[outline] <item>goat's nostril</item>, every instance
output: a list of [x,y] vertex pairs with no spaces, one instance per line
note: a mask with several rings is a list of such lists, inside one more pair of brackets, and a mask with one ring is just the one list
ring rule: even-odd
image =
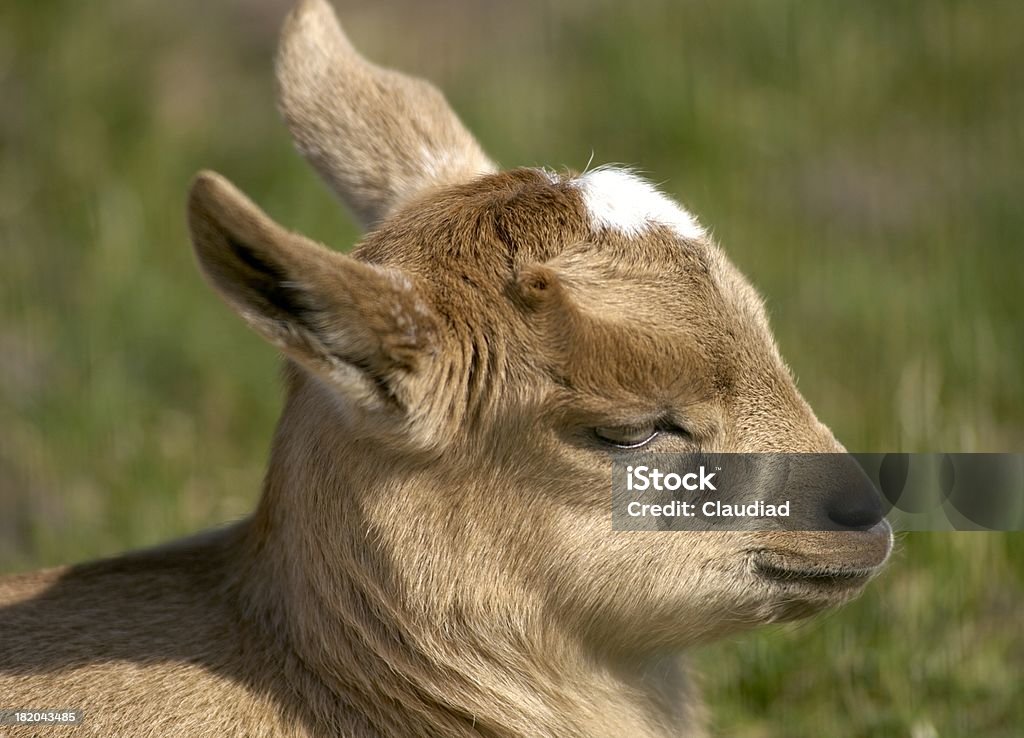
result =
[[851,494],[838,496],[830,500],[826,508],[826,513],[830,521],[843,529],[860,530],[867,530],[878,524],[884,518],[884,512],[880,501],[876,495]]

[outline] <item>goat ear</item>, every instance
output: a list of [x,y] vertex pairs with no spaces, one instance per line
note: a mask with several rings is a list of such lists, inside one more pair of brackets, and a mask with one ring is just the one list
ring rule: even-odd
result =
[[298,149],[367,228],[377,224],[400,204],[433,187],[462,182],[496,169],[469,132],[465,129],[440,92],[430,83],[370,64],[351,46],[327,0],[302,0],[286,21],[281,37],[276,64],[279,107]]
[[359,261],[283,229],[233,186],[216,173],[199,173],[191,188],[188,205],[189,225],[197,258],[210,284],[250,326],[289,356],[324,379],[365,410],[403,405],[403,380],[433,352],[437,321],[423,300],[417,285],[401,271]]

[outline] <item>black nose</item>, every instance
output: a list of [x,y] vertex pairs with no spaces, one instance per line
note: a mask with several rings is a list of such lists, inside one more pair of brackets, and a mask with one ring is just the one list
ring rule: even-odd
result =
[[830,489],[825,501],[824,512],[833,529],[848,530],[867,530],[878,524],[884,518],[884,511],[880,495],[858,464],[852,458],[848,457],[842,461],[837,460]]
[[841,528],[856,530],[868,530],[880,522],[883,517],[881,504],[877,500],[872,504],[863,500],[843,500],[832,500],[826,510],[827,515],[830,520]]

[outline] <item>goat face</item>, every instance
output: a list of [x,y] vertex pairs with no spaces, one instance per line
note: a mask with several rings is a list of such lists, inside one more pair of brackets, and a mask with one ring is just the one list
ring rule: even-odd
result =
[[342,255],[282,229],[218,175],[201,174],[191,190],[190,221],[199,261],[214,287],[250,325],[284,351],[292,363],[291,392],[270,475],[321,506],[321,520],[306,523],[319,539],[372,542],[411,607],[477,612],[503,626],[551,618],[599,649],[630,655],[689,645],[756,623],[802,616],[840,603],[857,593],[888,556],[892,534],[880,514],[846,520],[828,512],[843,495],[866,500],[873,492],[855,479],[816,490],[824,529],[804,532],[700,532],[666,534],[611,531],[609,490],[612,462],[636,452],[843,452],[843,448],[803,400],[777,350],[758,294],[689,213],[627,170],[601,168],[578,175],[537,169],[496,170],[430,85],[367,64],[349,45],[324,2],[310,0],[290,19],[278,63],[282,109],[300,149],[371,230],[351,255]]

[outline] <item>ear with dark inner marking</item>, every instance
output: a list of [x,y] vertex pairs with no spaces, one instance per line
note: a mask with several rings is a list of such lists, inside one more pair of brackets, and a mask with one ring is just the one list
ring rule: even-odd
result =
[[421,287],[400,270],[369,264],[334,251],[279,226],[224,178],[210,172],[198,175],[190,192],[188,208],[190,230],[198,261],[210,284],[251,327],[293,359],[322,378],[349,400],[366,409],[400,406],[409,401],[405,385],[410,374],[417,372],[433,353],[438,321],[424,299]]

